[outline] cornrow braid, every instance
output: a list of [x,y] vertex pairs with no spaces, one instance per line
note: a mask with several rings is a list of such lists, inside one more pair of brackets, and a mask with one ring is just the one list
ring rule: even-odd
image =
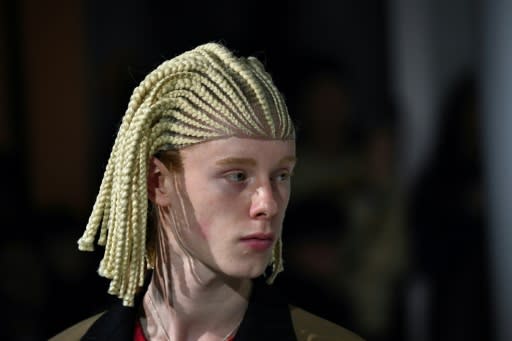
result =
[[[145,271],[148,266],[146,245],[148,217],[147,176],[149,157],[170,149],[175,150],[198,143],[231,136],[271,139],[295,139],[295,132],[283,98],[260,62],[255,58],[236,57],[224,46],[214,43],[208,43],[164,62],[146,76],[133,92],[113,146],[99,191],[84,233],[78,241],[79,250],[92,251],[99,228],[97,244],[105,247],[104,256],[100,263],[98,271],[100,275],[110,279],[109,293],[122,299],[124,305],[133,306],[135,293],[143,284]],[[278,240],[274,249],[271,263],[273,271],[267,280],[270,284],[282,269],[282,241]]]

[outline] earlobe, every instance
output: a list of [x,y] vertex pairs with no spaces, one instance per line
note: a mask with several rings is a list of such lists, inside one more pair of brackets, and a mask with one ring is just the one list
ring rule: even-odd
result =
[[169,186],[170,172],[164,164],[159,159],[155,157],[151,157],[149,161],[148,173],[147,182],[148,198],[155,204],[161,206],[170,206],[170,191],[171,186]]

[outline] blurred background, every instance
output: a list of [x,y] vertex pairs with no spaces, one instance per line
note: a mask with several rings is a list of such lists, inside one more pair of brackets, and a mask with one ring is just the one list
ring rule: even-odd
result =
[[512,328],[508,320],[512,313],[512,206],[512,97],[507,91],[512,88],[512,25],[505,15],[512,12],[512,3],[503,0],[271,1],[245,1],[225,0],[212,2],[61,0],[48,1],[3,0],[0,9],[0,178],[2,217],[0,296],[5,308],[0,337],[5,340],[43,340],[74,323],[101,310],[113,300],[106,294],[107,282],[95,274],[101,253],[83,254],[76,250],[76,242],[85,227],[113,141],[133,88],[162,61],[210,40],[220,42],[242,55],[259,56],[285,96],[298,129],[299,164],[293,182],[293,194],[285,224],[285,271],[276,282],[291,302],[354,331],[369,340],[501,340],[512,340]]

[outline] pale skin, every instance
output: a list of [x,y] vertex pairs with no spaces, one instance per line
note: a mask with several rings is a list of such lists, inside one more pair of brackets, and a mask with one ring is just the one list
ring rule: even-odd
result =
[[232,137],[205,142],[180,150],[183,167],[182,171],[169,170],[159,159],[151,158],[148,179],[148,190],[150,199],[158,209],[157,252],[153,276],[143,300],[144,317],[142,321],[144,331],[149,340],[199,341],[219,341],[239,326],[247,307],[252,285],[251,279],[261,275],[270,262],[273,247],[281,235],[283,221],[290,194],[290,177],[295,164],[295,140],[271,140]]

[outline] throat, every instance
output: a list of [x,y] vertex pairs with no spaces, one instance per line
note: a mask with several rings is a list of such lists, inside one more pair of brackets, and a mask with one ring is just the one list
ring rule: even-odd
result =
[[141,320],[142,329],[149,340],[190,340],[213,341],[228,340],[235,335],[247,308],[252,286],[251,280],[235,280],[227,281],[221,285],[212,283],[201,287],[183,286],[183,283],[172,285],[169,292],[161,292],[153,277],[143,299],[143,316]]

